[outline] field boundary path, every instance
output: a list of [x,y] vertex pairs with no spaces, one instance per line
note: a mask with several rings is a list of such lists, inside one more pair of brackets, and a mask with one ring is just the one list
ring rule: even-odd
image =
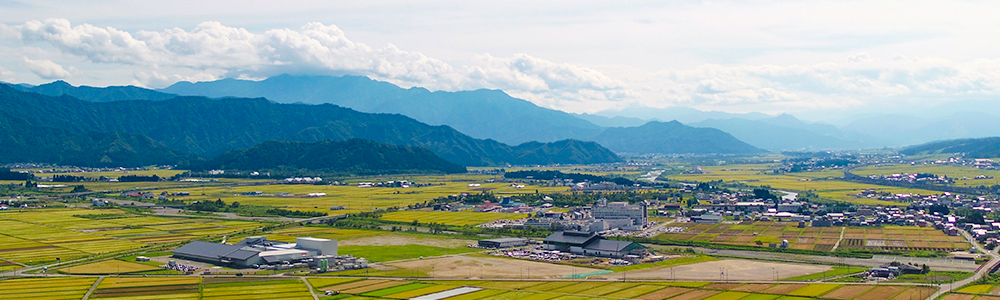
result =
[[942,285],[938,291],[925,299],[933,300],[950,291],[957,287],[961,287],[977,280],[986,274],[988,274],[1000,261],[1000,256],[995,249],[994,251],[986,251],[969,233],[964,230],[959,229],[959,231],[968,241],[971,244],[982,253],[986,253],[991,257],[990,260],[985,263],[978,268],[973,275],[968,278],[958,281],[952,283],[947,286]]
[[90,288],[87,292],[83,297],[82,300],[87,300],[96,289],[101,282],[105,279],[105,276],[100,276]]
[[839,246],[839,245],[843,240],[844,235],[846,228],[847,227],[841,227],[841,230],[840,235],[838,240],[835,244],[831,250],[831,252],[836,250]]
[[311,284],[306,278],[307,277],[299,277],[299,279],[303,282],[304,282],[308,289],[314,300],[319,300],[319,298]]

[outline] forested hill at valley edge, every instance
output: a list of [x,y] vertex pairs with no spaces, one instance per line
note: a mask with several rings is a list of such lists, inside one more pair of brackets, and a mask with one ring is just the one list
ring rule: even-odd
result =
[[144,136],[161,143],[171,149],[204,157],[212,157],[229,150],[247,148],[269,140],[311,142],[329,140],[365,139],[387,144],[425,147],[450,162],[465,166],[487,166],[511,164],[583,164],[617,162],[621,159],[610,151],[593,142],[567,141],[552,143],[528,143],[514,147],[491,140],[483,140],[472,138],[447,126],[431,126],[401,115],[363,113],[334,105],[279,104],[260,98],[253,99],[241,98],[212,99],[201,97],[180,97],[159,101],[134,100],[130,101],[94,102],[84,101],[67,96],[53,97],[19,90],[0,83],[0,116],[4,122],[22,121],[23,126],[57,128],[73,134],[92,132],[119,133]]

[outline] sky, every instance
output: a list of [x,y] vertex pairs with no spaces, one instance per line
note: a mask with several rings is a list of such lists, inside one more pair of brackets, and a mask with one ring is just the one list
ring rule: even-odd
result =
[[907,111],[960,101],[998,101],[1000,81],[1000,1],[678,1],[428,1],[98,1],[0,0],[0,81],[37,84],[60,80],[91,86],[128,85],[162,88],[179,81],[206,81],[227,78],[261,79],[285,73],[308,75],[362,75],[407,87],[418,86],[434,90],[499,89],[542,106],[577,113],[589,113],[633,107],[681,107],[730,112],[792,113],[808,119],[827,120],[861,112]]

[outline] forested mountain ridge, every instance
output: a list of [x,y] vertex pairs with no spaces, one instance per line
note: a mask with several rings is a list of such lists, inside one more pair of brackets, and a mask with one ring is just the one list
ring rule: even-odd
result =
[[494,139],[504,143],[517,144],[532,141],[548,142],[566,139],[585,139],[597,135],[603,128],[578,117],[561,111],[540,107],[526,100],[515,98],[499,90],[482,90],[450,92],[444,91],[432,92],[426,89],[417,87],[405,89],[390,83],[357,76],[302,76],[280,75],[260,81],[225,79],[209,82],[180,82],[159,91],[181,95],[215,97],[263,97],[280,103],[333,104],[371,113],[398,113],[432,125],[446,125],[475,138]]
[[[553,151],[549,153],[570,153],[576,156],[542,157],[528,153],[530,147],[513,147],[491,140],[474,139],[447,126],[431,126],[398,114],[368,114],[333,105],[279,104],[263,99],[232,98],[212,99],[201,97],[181,97],[160,101],[135,101],[89,102],[66,96],[54,97],[19,91],[8,85],[0,85],[0,115],[17,116],[28,126],[41,127],[50,126],[76,133],[93,131],[104,132],[117,132],[146,136],[173,149],[208,157],[214,156],[229,150],[247,148],[269,140],[306,141],[365,139],[382,143],[425,147],[451,162],[468,166],[559,163],[567,164],[603,163],[621,161],[613,153],[595,143],[581,142],[549,145],[556,151],[559,145],[571,146],[588,145],[564,152]],[[596,151],[599,153],[583,153],[579,151]]]
[[962,139],[938,141],[907,147],[901,150],[902,154],[910,155],[933,154],[946,153],[944,154],[965,153],[965,157],[976,158],[1000,158],[1000,137],[985,137],[987,138]]
[[423,173],[427,172],[446,173],[461,173],[466,171],[465,167],[446,161],[427,149],[419,147],[390,145],[361,139],[351,139],[344,141],[295,142],[291,141],[268,141],[246,149],[231,150],[206,162],[192,165],[192,169],[197,170],[217,169],[226,170],[272,170],[276,171],[305,169],[327,173],[347,173],[359,175],[395,173]]

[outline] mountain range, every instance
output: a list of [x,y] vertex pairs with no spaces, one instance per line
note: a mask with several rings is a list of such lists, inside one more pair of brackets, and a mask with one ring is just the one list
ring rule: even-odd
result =
[[420,173],[430,171],[446,173],[466,173],[465,167],[446,161],[425,148],[419,147],[390,145],[361,139],[350,139],[345,141],[297,142],[291,141],[268,141],[246,149],[231,150],[211,160],[193,165],[192,170],[208,170],[212,169],[229,170],[270,170],[274,171],[306,169],[326,173],[345,173],[359,175],[394,173]]
[[988,138],[962,139],[938,141],[904,148],[901,153],[908,155],[965,153],[965,157],[976,158],[1000,158],[1000,137],[986,137]]
[[[144,136],[161,143],[169,148],[205,157],[215,156],[226,151],[250,147],[269,140],[302,141],[309,142],[358,138],[389,144],[425,147],[448,161],[465,166],[481,166],[515,164],[579,164],[617,162],[621,160],[615,154],[593,142],[568,141],[560,143],[530,143],[514,147],[492,140],[475,139],[446,126],[431,126],[398,114],[368,114],[334,105],[280,104],[261,98],[234,98],[212,99],[201,97],[180,97],[159,101],[134,100],[105,102],[84,101],[66,95],[55,97],[20,91],[7,85],[0,85],[0,114],[9,122],[15,119],[30,127],[51,127],[77,134],[94,131]],[[538,153],[553,153],[561,156],[549,157]]]
[[722,119],[710,119],[690,124],[696,127],[716,128],[731,134],[735,137],[757,147],[774,151],[789,150],[855,149],[869,147],[874,147],[879,145],[875,138],[863,134],[844,131],[831,125],[806,123],[789,114],[782,114],[776,117],[754,120],[750,120],[738,118]]
[[390,83],[357,76],[302,76],[280,75],[260,81],[225,79],[208,82],[179,82],[159,91],[171,94],[212,97],[261,97],[281,103],[333,104],[369,113],[398,113],[431,125],[446,125],[475,138],[494,139],[503,143],[518,144],[531,141],[546,142],[567,139],[585,139],[601,133],[601,127],[564,112],[540,107],[528,101],[512,97],[499,90],[482,90],[451,92],[439,91],[433,92],[417,87],[405,89]]
[[665,122],[659,122],[653,121],[637,127],[615,127],[609,128],[595,138],[597,142],[616,152],[645,153],[682,153],[705,154],[751,154],[765,151],[745,143],[722,131],[711,128],[696,128],[684,125],[677,121]]

